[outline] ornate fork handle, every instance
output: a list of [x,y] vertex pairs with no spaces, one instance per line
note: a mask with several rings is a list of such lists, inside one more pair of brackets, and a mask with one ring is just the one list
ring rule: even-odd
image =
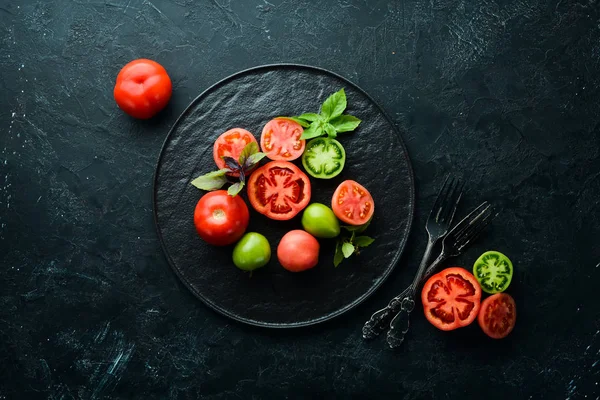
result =
[[402,301],[408,294],[408,293],[412,287],[407,287],[402,293],[391,300],[386,307],[374,313],[362,328],[363,338],[367,339],[371,339],[377,336],[386,329],[389,328],[388,322],[392,316],[398,313],[401,309]]

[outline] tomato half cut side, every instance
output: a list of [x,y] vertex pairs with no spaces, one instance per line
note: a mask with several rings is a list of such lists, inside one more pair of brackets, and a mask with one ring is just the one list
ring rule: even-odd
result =
[[423,287],[421,295],[425,316],[429,322],[440,330],[449,331],[469,325],[477,318],[480,307],[481,289],[475,277],[465,269],[458,267],[450,267],[430,277]]
[[288,220],[294,217],[307,206],[310,201],[311,193],[311,185],[308,177],[296,166],[290,162],[282,161],[272,161],[255,170],[250,177],[247,184],[247,193],[251,204],[256,211],[274,220]]
[[304,151],[305,147],[306,141],[300,139],[303,132],[302,126],[291,120],[283,118],[275,118],[267,123],[264,127],[261,135],[260,144],[262,150],[269,159],[277,161],[291,161],[300,157]]
[[337,218],[350,225],[362,225],[368,222],[374,214],[374,202],[373,198],[367,189],[358,183],[352,180],[346,180],[341,183],[334,192],[332,199],[332,209]]
[[[225,168],[226,164],[222,157],[225,156],[231,157],[238,161],[238,159],[245,146],[252,142],[258,143],[252,133],[242,128],[233,128],[221,134],[216,140],[213,147],[213,157],[216,164],[219,169]],[[232,173],[231,175],[237,176],[237,173]]]
[[502,339],[512,332],[516,322],[516,305],[514,299],[509,295],[505,293],[497,293],[485,299],[481,305],[478,317],[478,322],[483,331],[490,337],[496,339]]
[[316,178],[325,179],[330,179],[340,174],[344,167],[346,158],[345,150],[341,144],[335,139],[320,137],[309,141],[306,145],[305,151],[302,155],[302,163],[308,174]]
[[475,262],[473,268],[473,273],[480,284],[483,291],[488,293],[493,294],[505,291],[511,283],[513,272],[513,265],[509,258],[500,252],[494,251],[487,251],[480,256]]

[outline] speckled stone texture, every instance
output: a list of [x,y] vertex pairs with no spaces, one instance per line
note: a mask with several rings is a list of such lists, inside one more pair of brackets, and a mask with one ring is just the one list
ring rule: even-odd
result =
[[[600,159],[600,5],[595,1],[471,1],[463,0],[403,1],[210,1],[106,0],[4,1],[0,1],[0,302],[0,399],[53,399],[318,398],[364,398],[377,395],[383,398],[596,399],[600,394],[600,305],[596,295],[600,272]],[[334,71],[363,87],[392,117],[407,144],[416,179],[416,215],[404,256],[390,277],[372,297],[347,314],[315,327],[287,331],[253,328],[217,314],[195,298],[169,268],[155,232],[152,211],[152,179],[160,148],[175,119],[198,94],[219,80],[241,69],[278,62],[309,64]],[[475,326],[448,333],[437,331],[416,313],[406,344],[398,351],[387,350],[382,339],[364,343],[359,332],[364,320],[410,282],[425,245],[424,221],[444,175],[452,171],[469,180],[461,215],[483,200],[493,201],[501,211],[488,234],[452,263],[469,268],[480,253],[490,248],[502,251],[512,259],[517,273],[508,291],[517,301],[518,323],[509,339],[491,341]],[[167,109],[152,121],[133,121],[117,109],[111,93],[118,70],[130,60],[141,57],[153,58],[166,67],[174,82],[174,95]]]

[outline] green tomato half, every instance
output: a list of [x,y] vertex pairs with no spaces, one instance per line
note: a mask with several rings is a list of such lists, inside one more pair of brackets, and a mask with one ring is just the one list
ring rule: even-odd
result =
[[508,257],[501,253],[496,251],[487,251],[478,258],[474,264],[473,269],[473,274],[479,283],[483,291],[487,293],[493,294],[505,291],[511,283],[513,272],[513,267],[512,263]]
[[270,245],[265,236],[255,232],[250,232],[245,234],[235,246],[233,252],[233,263],[240,269],[246,271],[251,271],[263,267],[269,262],[271,255],[271,250]]
[[344,167],[346,158],[346,154],[344,148],[337,140],[326,137],[319,137],[309,141],[306,145],[302,158],[302,163],[307,173],[315,178],[326,179],[330,179],[340,174]]
[[340,233],[340,225],[338,219],[330,208],[323,204],[319,203],[311,203],[303,212],[301,221],[304,229],[307,232],[318,238],[332,238],[337,237]]

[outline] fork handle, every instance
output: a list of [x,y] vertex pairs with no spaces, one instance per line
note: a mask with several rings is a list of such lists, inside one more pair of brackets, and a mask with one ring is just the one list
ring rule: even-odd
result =
[[408,287],[400,294],[392,299],[385,308],[376,311],[364,325],[362,329],[363,337],[365,339],[373,339],[389,327],[389,322],[401,309],[401,305],[402,299],[409,295],[409,293],[414,287],[416,282],[420,282],[420,277],[428,264],[429,259],[433,248],[436,241],[432,240],[430,237],[416,275],[412,284]]

